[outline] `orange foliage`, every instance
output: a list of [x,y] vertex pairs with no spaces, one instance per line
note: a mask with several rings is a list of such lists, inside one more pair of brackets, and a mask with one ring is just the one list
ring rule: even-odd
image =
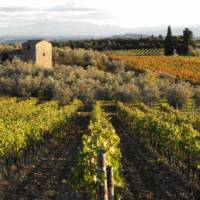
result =
[[179,78],[190,81],[194,83],[200,83],[200,58],[196,57],[171,56],[136,56],[118,55],[110,54],[108,55],[111,60],[116,60],[123,61],[128,65],[128,69],[131,70],[151,71],[160,73],[164,73],[168,74],[173,75]]

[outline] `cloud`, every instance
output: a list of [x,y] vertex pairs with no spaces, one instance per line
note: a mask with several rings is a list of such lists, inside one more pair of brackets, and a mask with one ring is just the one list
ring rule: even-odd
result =
[[85,7],[77,6],[76,4],[72,3],[68,3],[66,4],[57,6],[49,8],[48,10],[47,8],[47,11],[56,12],[85,12],[92,11],[96,11],[99,9],[89,7]]
[[8,6],[0,7],[0,12],[9,12],[7,13],[16,12],[21,12],[38,11],[55,12],[89,12],[98,11],[99,9],[94,8],[90,7],[86,7],[80,6],[74,3],[68,3],[66,4],[62,4],[57,6],[46,8],[27,7],[13,6]]
[[0,23],[0,27],[19,27],[28,24],[36,24],[41,22],[45,23],[47,21],[54,21],[61,22],[66,20],[73,22],[78,22],[91,21],[95,23],[95,19],[97,21],[96,22],[101,20],[103,21],[114,18],[108,13],[109,12],[103,10],[90,7],[84,7],[77,4],[72,3],[68,3],[68,4],[61,5],[47,8],[27,7],[11,6],[4,7],[0,7],[0,17],[1,21]]
[[8,7],[0,7],[0,12],[6,12],[10,13],[11,12],[22,12],[35,11],[35,9],[30,7],[22,7],[10,6]]
[[113,19],[114,17],[110,14],[108,12],[102,11],[98,11],[100,12],[93,12],[85,14],[80,15],[76,15],[72,17],[72,19],[77,20],[100,20],[105,19],[103,20],[108,19]]

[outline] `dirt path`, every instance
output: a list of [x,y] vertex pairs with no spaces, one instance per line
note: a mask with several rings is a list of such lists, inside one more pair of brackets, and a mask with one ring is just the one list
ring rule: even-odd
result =
[[165,164],[159,160],[158,156],[152,151],[144,146],[137,138],[129,134],[127,129],[123,125],[117,116],[118,115],[113,115],[112,122],[115,128],[121,139],[122,163],[123,167],[123,171],[127,186],[128,190],[125,195],[124,193],[122,199],[127,200],[190,200],[200,199],[200,198],[195,197],[193,190],[195,189],[192,185],[183,180],[182,176],[171,169]]
[[80,116],[76,119],[76,123],[67,131],[66,137],[62,141],[56,142],[55,141],[50,145],[50,149],[47,149],[48,153],[43,156],[38,162],[30,166],[33,169],[26,175],[26,179],[22,181],[19,181],[17,185],[12,189],[8,190],[6,195],[5,200],[73,200],[80,200],[85,199],[83,192],[73,190],[72,185],[71,169],[75,160],[82,135],[86,132],[89,118],[84,116]]

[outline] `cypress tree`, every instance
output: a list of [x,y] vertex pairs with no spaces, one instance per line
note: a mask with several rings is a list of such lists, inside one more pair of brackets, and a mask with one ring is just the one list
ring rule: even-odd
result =
[[185,29],[183,32],[183,54],[187,55],[189,51],[190,46],[194,45],[193,44],[193,33],[190,29],[186,28]]
[[165,46],[165,55],[169,56],[174,54],[174,40],[172,34],[171,28],[172,27],[168,26],[167,35],[165,41],[164,48]]

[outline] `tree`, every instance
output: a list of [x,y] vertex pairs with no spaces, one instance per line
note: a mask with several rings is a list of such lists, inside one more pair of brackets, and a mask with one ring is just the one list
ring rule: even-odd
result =
[[169,56],[174,54],[174,39],[172,35],[171,27],[169,26],[168,25],[167,35],[165,41],[164,48],[165,46],[165,55]]
[[184,55],[187,55],[189,52],[190,47],[193,46],[193,33],[190,29],[186,28],[185,29],[183,32],[183,47],[182,51]]
[[192,92],[190,84],[184,82],[180,82],[180,83],[175,84],[170,87],[167,91],[166,95],[167,97],[167,99],[170,104],[171,105],[176,108],[181,108],[185,106],[188,102],[189,100],[193,95],[193,90]]
[[163,40],[163,36],[161,34],[158,36],[159,40]]

